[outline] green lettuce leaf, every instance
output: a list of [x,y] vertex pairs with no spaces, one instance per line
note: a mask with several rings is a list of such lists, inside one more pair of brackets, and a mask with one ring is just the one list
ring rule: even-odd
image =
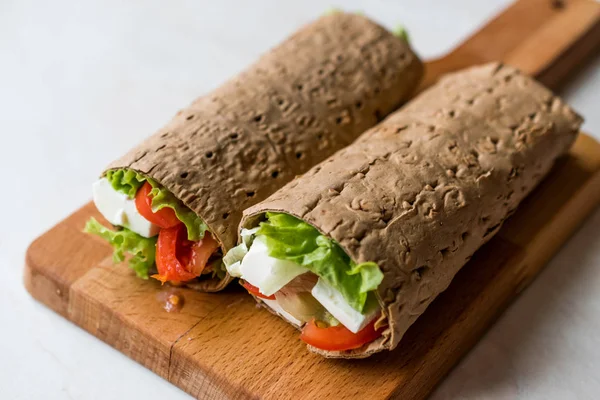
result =
[[410,39],[409,34],[405,27],[403,25],[399,25],[394,29],[393,33],[395,36],[400,38],[404,40],[405,42],[410,43]]
[[205,222],[171,193],[157,182],[129,169],[107,170],[106,177],[114,189],[129,196],[130,198],[134,198],[137,191],[145,181],[149,182],[153,188],[151,192],[152,200],[152,208],[154,212],[166,207],[173,209],[179,220],[183,222],[187,228],[188,240],[195,241],[202,239],[208,228]]
[[186,206],[169,191],[159,185],[155,181],[148,179],[153,188],[150,194],[152,197],[152,210],[156,212],[166,207],[173,209],[178,219],[185,224],[186,228],[187,228],[188,240],[193,241],[197,241],[203,238],[205,233],[208,229],[208,227],[204,221],[193,211]]
[[335,241],[323,235],[314,227],[288,214],[266,212],[267,221],[260,223],[260,227],[256,234],[265,236],[270,255],[275,258],[293,261],[305,267],[323,279],[339,291],[353,308],[360,312],[364,310],[368,292],[375,290],[383,280],[383,275],[376,263],[370,262],[355,264]]
[[144,176],[132,170],[126,169],[118,169],[116,170],[110,170],[106,172],[106,177],[115,190],[125,194],[130,198],[133,199],[138,190],[146,180]]
[[110,243],[114,250],[113,255],[113,262],[119,263],[124,261],[126,253],[131,255],[128,266],[134,270],[137,276],[144,279],[148,279],[150,270],[153,266],[155,261],[156,243],[156,237],[150,238],[143,237],[125,228],[117,232],[105,227],[92,217],[86,224],[84,231],[85,232],[97,235],[106,240]]

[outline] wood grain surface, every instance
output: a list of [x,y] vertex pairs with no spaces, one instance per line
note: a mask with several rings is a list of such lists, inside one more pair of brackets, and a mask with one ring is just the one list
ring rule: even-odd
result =
[[[600,201],[600,145],[590,137],[582,134],[567,157],[562,158],[547,179],[525,201],[496,237],[483,247],[459,273],[447,291],[440,295],[411,328],[395,351],[376,355],[365,360],[328,360],[307,351],[294,328],[264,310],[257,309],[252,298],[235,284],[220,294],[202,294],[183,288],[162,287],[158,281],[140,281],[124,264],[113,266],[110,246],[100,239],[83,233],[82,228],[90,216],[102,219],[90,202],[33,242],[26,255],[25,286],[36,299],[192,395],[201,399],[242,398],[331,398],[339,399],[396,397],[406,399],[423,398],[473,345],[516,295],[526,287],[545,264]],[[446,57],[428,64],[426,87],[440,74],[470,65],[499,59],[507,61],[542,79],[547,85],[556,88],[588,57],[597,50],[600,39],[600,5],[592,0],[554,1],[520,0]],[[174,291],[185,301],[180,312],[169,313],[164,310],[164,296]]]

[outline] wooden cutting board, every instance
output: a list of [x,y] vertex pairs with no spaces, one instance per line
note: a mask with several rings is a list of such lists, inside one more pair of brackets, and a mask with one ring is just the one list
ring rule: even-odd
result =
[[[98,238],[82,233],[82,229],[89,216],[101,219],[91,202],[31,243],[26,256],[25,285],[31,295],[55,311],[192,395],[201,399],[247,398],[342,399],[361,398],[380,399],[394,397],[409,399],[423,398],[474,344],[503,310],[532,280],[545,264],[600,201],[600,143],[582,134],[568,155],[558,162],[551,174],[508,221],[497,236],[481,249],[456,277],[448,290],[439,296],[411,328],[395,351],[379,354],[364,360],[328,360],[308,352],[293,328],[265,310],[257,309],[253,299],[235,284],[220,294],[204,294],[185,289],[162,288],[157,281],[139,281],[125,265],[112,266],[110,246]],[[427,63],[426,87],[442,73],[491,60],[504,60],[534,75],[553,88],[558,87],[583,60],[598,50],[600,39],[600,5],[592,0],[555,1],[541,0],[520,0],[446,57]],[[174,290],[184,300],[180,312],[164,311],[165,297]]]

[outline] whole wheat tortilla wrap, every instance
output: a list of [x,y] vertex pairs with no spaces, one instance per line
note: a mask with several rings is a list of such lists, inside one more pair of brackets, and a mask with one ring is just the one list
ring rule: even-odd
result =
[[[114,232],[94,221],[88,224],[87,231],[98,234],[115,246],[115,261],[121,261],[133,254],[130,264],[140,277],[146,278],[153,273],[155,256],[154,248],[158,235],[157,274],[153,276],[162,281],[183,282],[201,291],[218,291],[232,280],[221,263],[221,256],[237,243],[237,227],[244,209],[264,199],[287,182],[353,141],[406,100],[417,86],[423,73],[423,66],[402,35],[395,35],[362,15],[337,12],[322,17],[302,28],[278,46],[266,53],[254,64],[234,78],[179,112],[167,125],[122,157],[110,164],[94,187],[94,199],[98,208],[110,223],[125,228]],[[151,216],[144,215],[137,200],[147,182],[149,191],[140,201],[147,201]],[[177,259],[161,257],[160,251],[177,255]],[[185,229],[172,228],[180,221],[185,222]]]
[[[295,260],[306,269],[294,272],[292,283],[317,297],[314,277],[302,283],[297,280],[314,274],[313,260],[323,260],[322,249],[342,249],[341,257],[327,256],[337,262],[346,254],[355,275],[360,264],[368,271],[374,262],[383,274],[373,293],[379,311],[372,315],[372,327],[377,333],[367,342],[350,351],[330,350],[327,343],[309,349],[327,357],[361,358],[386,349],[394,349],[410,326],[426,309],[436,296],[446,289],[455,275],[479,247],[493,237],[519,204],[546,175],[557,158],[567,151],[577,136],[582,119],[567,105],[540,84],[511,67],[495,63],[468,69],[447,76],[347,147],[280,189],[266,200],[245,210],[240,229],[251,239],[246,255],[234,267],[236,274],[258,288],[257,299],[304,331],[311,321],[294,313],[316,305],[294,304],[291,310],[277,303],[288,284],[275,292],[269,280],[249,268],[259,269],[266,263],[273,272],[293,268],[293,263],[279,269],[277,262]],[[367,329],[340,301],[347,301],[349,297],[339,295],[344,286],[338,282],[350,276],[342,274],[342,278],[325,279],[325,289],[322,305],[340,322],[343,318],[360,333]],[[297,245],[309,250],[297,250],[295,242],[288,240],[290,229],[298,229],[306,239]],[[257,249],[244,270],[244,265],[264,231],[260,246],[271,254],[261,255]],[[305,340],[310,345],[324,338],[314,335]],[[311,247],[310,238],[321,238],[322,243]],[[373,280],[376,275],[371,269],[363,278]],[[331,326],[321,320],[322,333]],[[321,271],[329,272],[326,266],[320,265]],[[263,291],[264,281],[271,286]],[[291,288],[284,296],[289,301]]]

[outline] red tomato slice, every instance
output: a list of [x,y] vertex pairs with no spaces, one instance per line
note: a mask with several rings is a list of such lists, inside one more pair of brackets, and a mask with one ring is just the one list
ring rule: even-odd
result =
[[356,334],[349,330],[341,324],[327,328],[319,328],[315,323],[314,319],[307,323],[303,329],[300,338],[306,343],[319,349],[331,351],[341,351],[355,349],[360,347],[376,339],[381,336],[382,332],[375,330],[374,325],[377,317],[372,322]]
[[158,274],[151,276],[161,282],[172,281],[179,282],[186,281],[196,278],[194,274],[186,270],[177,256],[177,250],[181,245],[178,246],[186,230],[182,223],[174,227],[160,230],[157,243],[156,258],[156,262]]
[[184,240],[184,244],[190,244],[189,251],[189,262],[187,262],[187,270],[198,276],[200,276],[204,270],[210,257],[219,247],[218,243],[209,232],[205,232],[204,238],[197,242],[193,242]]
[[216,240],[207,232],[202,240],[195,242],[187,240],[186,235],[187,233],[184,224],[180,224],[174,227],[160,230],[157,243],[156,262],[157,268],[159,273],[152,276],[154,278],[163,282],[169,281],[176,282],[183,282],[191,280],[201,275],[209,258],[219,246]]
[[170,228],[182,223],[177,217],[173,209],[166,207],[156,212],[152,212],[152,197],[149,195],[153,187],[146,181],[136,194],[135,201],[136,207],[139,213],[146,219],[162,228]]
[[267,296],[261,293],[258,287],[252,285],[248,282],[247,281],[243,281],[242,286],[250,293],[260,298],[270,300],[276,300],[275,295]]

